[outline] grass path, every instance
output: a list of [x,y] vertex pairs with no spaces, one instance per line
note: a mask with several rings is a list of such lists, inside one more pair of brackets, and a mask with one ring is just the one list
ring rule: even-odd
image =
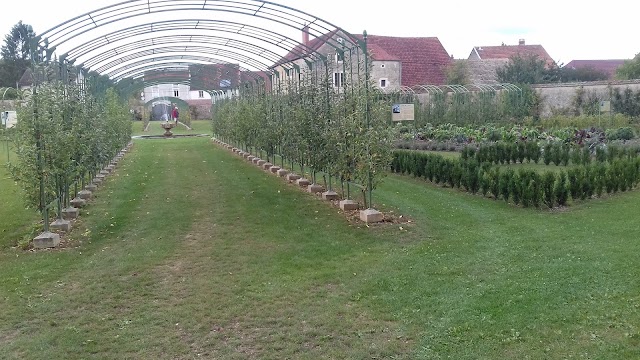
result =
[[411,224],[369,228],[349,222],[333,208],[211,144],[207,139],[138,140],[132,152],[99,192],[74,235],[76,247],[48,252],[28,253],[6,250],[0,258],[0,358],[50,359],[121,358],[150,359],[317,359],[321,358],[488,359],[640,358],[640,276],[637,213],[640,194],[636,192],[588,202],[561,213],[524,209],[398,176],[389,177],[375,196],[381,209],[399,211],[413,220]]
[[88,231],[78,235],[83,243],[76,249],[31,254],[7,253],[0,255],[0,307],[4,309],[0,319],[0,357],[63,359],[93,356],[108,358],[194,358],[199,354],[207,358],[263,358],[267,354],[298,358],[338,357],[347,352],[358,358],[373,354],[391,354],[406,346],[395,327],[377,321],[350,299],[350,289],[362,267],[374,260],[360,250],[366,245],[379,246],[363,229],[354,229],[332,209],[317,207],[316,200],[290,190],[278,178],[265,176],[203,140],[140,141],[112,180],[100,192],[83,221]]

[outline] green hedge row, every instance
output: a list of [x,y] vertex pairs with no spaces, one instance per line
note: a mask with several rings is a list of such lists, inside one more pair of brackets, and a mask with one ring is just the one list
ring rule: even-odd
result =
[[461,157],[464,161],[472,158],[481,163],[486,162],[497,164],[505,164],[531,162],[538,163],[541,159],[546,166],[552,164],[566,166],[570,163],[574,165],[588,165],[594,161],[599,162],[613,162],[617,159],[633,158],[637,157],[638,149],[629,147],[620,147],[615,145],[597,146],[593,154],[589,147],[580,147],[576,145],[559,142],[549,142],[541,146],[536,142],[520,142],[516,143],[504,142],[495,142],[497,143],[485,144],[476,147],[466,147],[462,150]]
[[491,196],[495,199],[501,198],[506,201],[511,201],[517,205],[539,207],[543,204],[551,208],[558,205],[565,206],[569,198],[576,200],[633,189],[640,180],[640,158],[636,157],[619,158],[610,163],[598,163],[580,166],[559,172],[547,171],[541,174],[533,170],[525,169],[500,168],[488,162],[479,162],[474,158],[448,159],[436,154],[399,150],[393,152],[392,171],[396,173],[416,176],[437,184],[462,189],[474,194],[480,193],[484,196]]

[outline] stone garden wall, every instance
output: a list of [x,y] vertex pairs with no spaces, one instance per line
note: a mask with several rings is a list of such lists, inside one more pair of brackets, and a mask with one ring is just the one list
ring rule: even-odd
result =
[[542,116],[547,117],[551,116],[554,110],[566,108],[570,108],[575,97],[578,89],[582,88],[585,92],[585,97],[594,94],[601,100],[610,100],[610,96],[612,89],[618,88],[623,92],[627,87],[631,88],[636,93],[640,88],[640,80],[632,80],[630,81],[605,81],[559,84],[551,84],[535,85],[534,87],[541,96],[543,105]]

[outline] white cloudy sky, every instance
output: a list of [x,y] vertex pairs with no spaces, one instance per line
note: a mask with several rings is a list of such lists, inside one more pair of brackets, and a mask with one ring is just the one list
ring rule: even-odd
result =
[[[401,36],[437,36],[448,52],[456,58],[466,58],[473,46],[509,44],[517,44],[519,38],[525,38],[527,44],[542,44],[557,62],[566,63],[574,59],[629,59],[640,51],[640,43],[633,41],[637,32],[637,15],[640,5],[622,0],[612,0],[588,5],[584,2],[540,0],[527,2],[495,0],[473,1],[462,0],[436,1],[403,0],[387,1],[339,0],[303,1],[299,0],[276,0],[275,2],[310,13],[353,33],[360,33],[366,29],[369,34]],[[70,18],[118,2],[114,0],[31,0],[4,5],[0,21],[0,34],[7,34],[12,26],[20,20],[33,26],[36,33],[40,33]]]

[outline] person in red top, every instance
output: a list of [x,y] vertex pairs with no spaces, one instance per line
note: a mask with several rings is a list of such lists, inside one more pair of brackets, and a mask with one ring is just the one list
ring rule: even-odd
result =
[[175,104],[173,104],[172,114],[172,118],[175,122],[175,123],[177,127],[179,115],[179,111],[177,105]]

